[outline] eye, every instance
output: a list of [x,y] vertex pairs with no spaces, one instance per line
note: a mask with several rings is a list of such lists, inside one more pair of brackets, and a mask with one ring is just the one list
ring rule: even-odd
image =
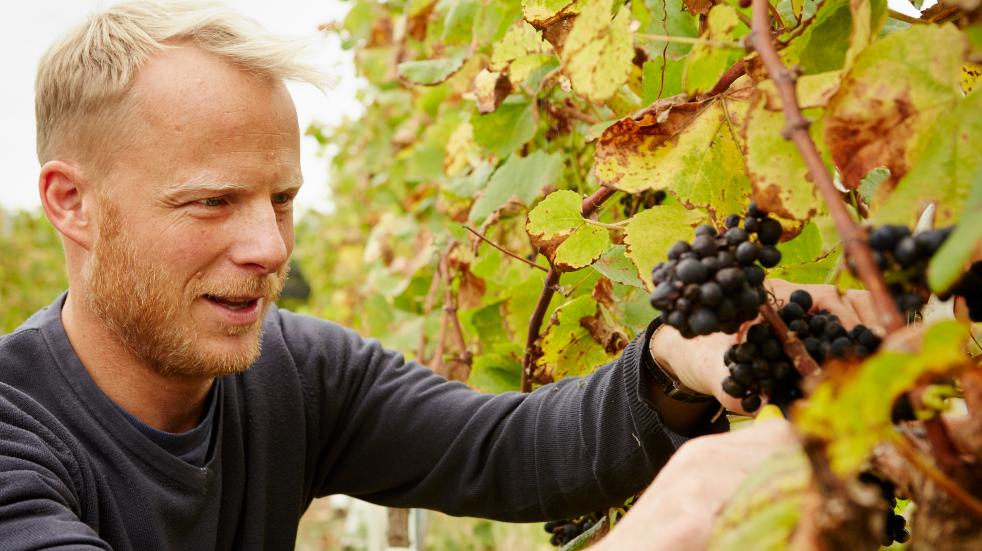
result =
[[285,205],[290,203],[293,199],[292,194],[286,193],[277,193],[272,196],[272,203],[279,205]]
[[197,201],[198,204],[209,207],[216,207],[223,206],[227,202],[224,198],[220,197],[212,197]]

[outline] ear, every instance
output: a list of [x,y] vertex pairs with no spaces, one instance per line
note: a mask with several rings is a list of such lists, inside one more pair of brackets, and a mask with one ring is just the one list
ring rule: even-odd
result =
[[90,185],[76,166],[60,161],[48,161],[41,168],[39,179],[39,191],[42,204],[48,219],[63,236],[88,250],[93,242],[95,229],[91,219],[92,200]]

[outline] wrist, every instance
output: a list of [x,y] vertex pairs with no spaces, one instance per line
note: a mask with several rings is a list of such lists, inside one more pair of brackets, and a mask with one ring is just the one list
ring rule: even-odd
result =
[[690,344],[672,327],[665,325],[660,325],[651,333],[648,344],[649,355],[655,367],[671,381],[676,389],[675,393],[679,393],[685,396],[704,396],[708,398],[712,397],[712,392],[707,392],[699,380],[693,377],[687,369],[679,369],[685,361],[691,364],[693,358],[686,359],[686,353],[691,354]]

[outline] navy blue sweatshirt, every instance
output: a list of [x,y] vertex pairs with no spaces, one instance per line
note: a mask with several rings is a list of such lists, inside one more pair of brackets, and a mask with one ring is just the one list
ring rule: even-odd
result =
[[212,440],[203,466],[196,466],[165,450],[139,428],[97,387],[73,350],[60,320],[64,295],[11,334],[0,338],[0,550],[38,549],[293,549],[299,518],[314,497],[341,493],[389,506],[430,508],[453,514],[519,521],[561,518],[611,505],[642,489],[685,438],[666,429],[641,396],[640,354],[647,351],[641,338],[633,341],[618,360],[584,379],[568,379],[527,394],[484,395],[443,377],[335,324],[272,308],[265,319],[261,357],[244,373],[222,379],[215,396]]

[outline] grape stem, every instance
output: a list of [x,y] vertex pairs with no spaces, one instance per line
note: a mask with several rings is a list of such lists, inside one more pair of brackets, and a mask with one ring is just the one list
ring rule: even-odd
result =
[[[538,298],[536,305],[530,318],[523,361],[521,381],[521,392],[527,392],[531,391],[533,373],[534,353],[545,314],[558,285],[561,272],[550,263],[550,268],[547,273],[542,290]],[[597,191],[583,199],[581,206],[581,215],[588,220],[602,204],[616,192],[614,188],[600,187]]]
[[793,365],[802,377],[806,377],[818,371],[819,367],[807,351],[802,342],[794,333],[790,331],[770,302],[766,302],[758,308],[761,314],[774,331],[781,342],[785,352],[792,360]]
[[[439,337],[434,354],[432,368],[434,372],[438,373],[451,380],[466,380],[469,374],[471,355],[467,348],[457,314],[457,307],[455,295],[453,291],[449,266],[449,256],[458,243],[454,241],[441,259],[438,270],[440,278],[443,282],[445,293],[443,311],[440,322]],[[448,358],[449,365],[445,366],[443,359],[448,333],[460,355]],[[463,366],[463,372],[456,370],[455,366]]]
[[727,90],[730,86],[736,80],[746,72],[746,63],[744,59],[741,59],[724,72],[724,73],[713,87],[705,94],[696,99],[703,99],[721,94]]
[[696,45],[705,45],[717,48],[736,49],[743,50],[744,46],[741,42],[733,41],[720,41],[705,39],[697,37],[677,36],[659,34],[641,33],[635,33],[635,38],[640,40],[651,41],[662,41],[672,43],[676,43]]

